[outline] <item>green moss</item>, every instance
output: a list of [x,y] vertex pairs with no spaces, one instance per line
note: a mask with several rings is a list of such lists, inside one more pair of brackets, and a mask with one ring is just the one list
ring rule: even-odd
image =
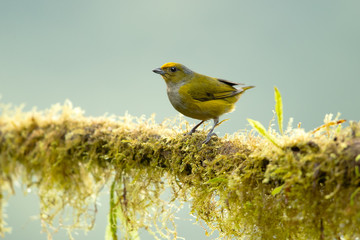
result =
[[[48,230],[50,238],[53,227],[66,227],[70,231],[78,227],[89,231],[94,224],[96,213],[96,198],[103,187],[109,184],[110,199],[109,227],[106,234],[107,239],[117,239],[119,227],[122,239],[136,239],[138,228],[145,228],[159,239],[178,237],[173,225],[174,201],[191,202],[191,212],[200,220],[204,221],[211,229],[220,231],[220,238],[246,237],[250,239],[353,239],[360,236],[360,186],[359,162],[360,146],[360,123],[352,122],[346,127],[341,128],[329,124],[314,133],[308,133],[301,129],[289,129],[280,135],[271,130],[265,132],[280,147],[274,147],[273,143],[250,132],[244,132],[221,138],[213,138],[208,145],[201,145],[207,132],[201,131],[189,136],[184,136],[182,131],[174,130],[176,126],[185,126],[183,121],[155,124],[153,119],[135,118],[128,115],[121,118],[110,117],[92,118],[83,116],[81,111],[68,102],[62,106],[57,105],[44,112],[38,111],[24,112],[20,109],[3,108],[0,118],[0,235],[6,234],[3,210],[7,198],[13,194],[12,183],[19,179],[26,188],[36,188],[41,202],[40,216],[44,229]],[[162,200],[161,195],[166,187],[172,188],[172,196],[169,201]],[[72,222],[66,221],[70,214]]]

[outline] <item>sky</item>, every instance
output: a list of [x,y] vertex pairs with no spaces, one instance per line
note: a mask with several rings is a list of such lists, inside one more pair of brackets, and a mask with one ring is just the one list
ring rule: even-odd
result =
[[[101,1],[89,0],[45,0],[19,1],[1,0],[0,5],[0,102],[18,105],[25,103],[27,111],[32,108],[45,109],[69,99],[74,106],[82,108],[87,116],[101,116],[107,113],[121,116],[128,112],[135,116],[156,114],[156,122],[179,115],[169,102],[166,93],[166,86],[163,79],[151,71],[167,62],[178,62],[197,72],[207,75],[256,86],[244,94],[236,105],[236,111],[221,117],[230,119],[214,131],[220,135],[250,128],[246,118],[254,119],[267,126],[273,117],[274,101],[274,86],[278,87],[283,97],[285,123],[291,117],[308,131],[322,125],[325,114],[340,112],[343,119],[359,121],[360,113],[355,103],[360,87],[360,2],[356,0],[341,1],[335,0],[302,1],[280,0],[276,1],[262,0],[251,1],[237,0],[221,1],[209,0],[191,1],[155,0],[151,1],[139,0],[130,1],[112,0]],[[26,222],[31,222],[27,216],[19,214],[15,205],[27,200],[20,191],[8,207],[13,228],[18,227],[29,236],[31,230],[29,224],[17,224],[22,218]],[[16,239],[9,234],[4,239]],[[186,118],[192,125],[196,120]],[[36,196],[30,201],[36,205]],[[198,227],[198,231],[204,236],[202,228]],[[47,237],[42,233],[42,240]],[[100,228],[100,234],[105,231]],[[184,229],[184,235],[189,233]]]

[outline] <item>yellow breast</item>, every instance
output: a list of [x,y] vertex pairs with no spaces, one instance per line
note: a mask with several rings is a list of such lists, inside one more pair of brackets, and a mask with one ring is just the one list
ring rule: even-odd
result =
[[237,100],[236,96],[226,98],[209,100],[202,100],[196,99],[188,92],[196,91],[190,83],[178,83],[180,84],[173,85],[167,88],[167,93],[170,101],[174,108],[178,111],[186,116],[197,119],[202,120],[206,120],[215,118],[233,110],[234,110],[235,105],[234,105]]

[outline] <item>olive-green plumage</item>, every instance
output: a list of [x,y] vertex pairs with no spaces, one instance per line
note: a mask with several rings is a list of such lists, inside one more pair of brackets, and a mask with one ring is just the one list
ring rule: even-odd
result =
[[210,131],[204,143],[208,142],[213,134],[213,130],[218,122],[221,115],[233,111],[235,107],[235,104],[243,93],[248,89],[253,88],[253,86],[238,88],[233,87],[241,84],[207,76],[197,73],[193,71],[181,64],[172,62],[164,64],[161,68],[153,69],[154,72],[162,75],[167,85],[167,93],[171,103],[175,109],[186,116],[197,119],[202,120],[199,124],[194,127],[188,134],[192,134],[205,120],[214,119],[214,126]]

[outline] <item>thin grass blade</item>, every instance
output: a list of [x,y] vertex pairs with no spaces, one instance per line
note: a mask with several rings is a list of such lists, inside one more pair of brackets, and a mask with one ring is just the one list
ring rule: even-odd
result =
[[280,93],[277,87],[274,87],[275,93],[274,91],[275,103],[275,109],[277,117],[279,130],[282,135],[283,135],[283,109],[282,98]]
[[274,137],[270,134],[269,134],[261,123],[255,120],[249,119],[247,119],[251,126],[262,136],[267,139],[272,143],[279,148],[281,148],[277,141],[275,137]]

